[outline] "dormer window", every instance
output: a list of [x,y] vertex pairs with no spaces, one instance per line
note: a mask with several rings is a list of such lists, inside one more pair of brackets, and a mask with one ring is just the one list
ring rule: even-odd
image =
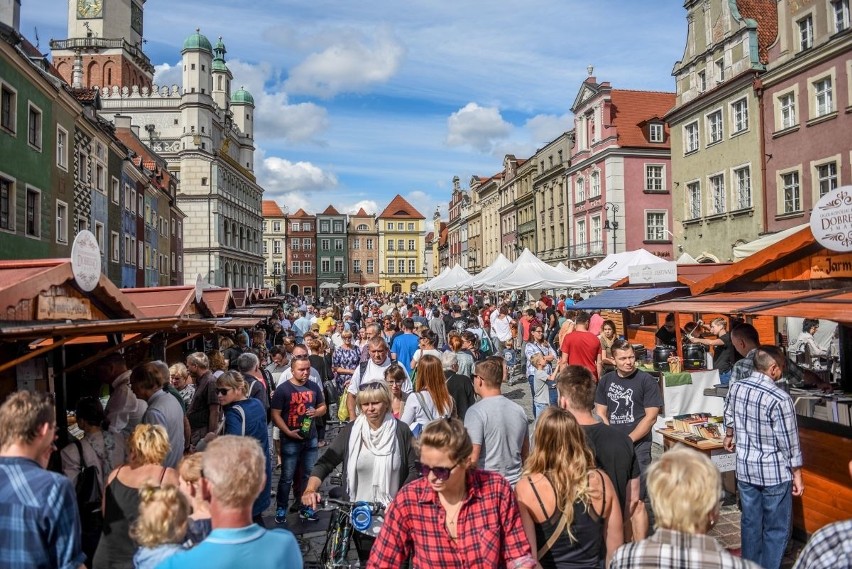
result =
[[649,124],[649,138],[650,142],[658,143],[662,143],[664,140],[664,125],[661,123],[655,122]]

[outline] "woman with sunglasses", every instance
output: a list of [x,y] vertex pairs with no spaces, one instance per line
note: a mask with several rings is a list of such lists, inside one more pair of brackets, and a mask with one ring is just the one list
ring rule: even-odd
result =
[[393,363],[385,369],[384,376],[385,381],[390,388],[391,398],[391,412],[395,419],[399,419],[403,412],[409,394],[403,391],[402,387],[408,379],[402,366],[396,363]]
[[[533,323],[530,328],[530,336],[528,341],[525,346],[524,353],[526,360],[526,372],[533,400],[535,400],[536,396],[534,378],[536,370],[531,361],[532,357],[536,355],[542,355],[546,364],[544,370],[548,375],[552,373],[552,369],[553,363],[557,358],[556,354],[552,347],[547,341],[543,327],[538,320],[532,320]],[[548,382],[549,396],[550,405],[556,405],[558,397],[555,382]],[[537,417],[538,411],[534,403],[533,408],[533,417]]]
[[471,459],[473,447],[470,437],[461,421],[453,418],[434,422],[425,428],[420,440],[420,461],[417,466],[422,477],[403,487],[388,508],[384,525],[378,537],[367,565],[367,569],[396,569],[411,557],[415,567],[432,567],[444,569],[495,569],[499,568],[530,569],[537,566],[529,542],[524,534],[519,509],[508,482],[501,474],[477,469]]
[[219,405],[224,409],[224,418],[219,430],[219,434],[254,437],[260,444],[262,449],[266,449],[266,482],[263,489],[255,501],[252,509],[253,521],[263,526],[262,514],[269,506],[271,502],[271,493],[272,471],[271,458],[268,451],[269,446],[266,413],[262,403],[257,399],[248,396],[249,386],[240,372],[230,371],[221,375],[216,381],[216,391]]
[[[346,424],[332,443],[315,464],[302,497],[302,504],[315,510],[321,499],[319,489],[324,479],[342,463],[344,486],[350,501],[379,502],[387,506],[402,486],[414,479],[418,475],[415,466],[416,456],[413,446],[413,439],[410,429],[390,414],[391,394],[386,384],[382,381],[365,384],[356,396],[356,403],[362,411],[354,421]],[[361,563],[366,562],[380,527],[380,520],[374,519],[373,526],[363,533],[353,532],[353,539]]]
[[615,551],[623,542],[623,532],[621,510],[614,487],[606,473],[595,468],[594,456],[587,444],[583,430],[571,413],[558,407],[549,407],[539,415],[534,434],[534,446],[526,462],[523,474],[515,488],[527,536],[543,569],[587,567],[591,568],[602,567],[604,560],[609,561]]

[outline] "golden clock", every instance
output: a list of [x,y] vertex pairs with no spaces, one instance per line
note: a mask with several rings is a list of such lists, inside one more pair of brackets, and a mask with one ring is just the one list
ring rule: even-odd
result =
[[102,16],[103,6],[103,0],[77,0],[77,13],[80,18],[99,18]]

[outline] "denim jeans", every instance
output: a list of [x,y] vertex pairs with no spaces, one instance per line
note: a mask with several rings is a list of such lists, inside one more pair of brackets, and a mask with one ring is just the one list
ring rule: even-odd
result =
[[534,377],[532,374],[527,376],[532,398],[533,404],[532,410],[534,419],[536,418],[538,413],[538,409],[535,403],[535,398]]
[[737,484],[741,502],[741,526],[742,558],[755,562],[765,569],[779,569],[791,532],[792,518],[792,482],[787,482],[772,486],[763,487],[750,484],[739,480]]
[[[288,508],[289,497],[292,486],[296,502],[300,502],[301,495],[305,488],[310,474],[318,458],[318,441],[316,437],[303,441],[298,441],[286,436],[282,433],[280,443],[282,459],[281,473],[278,484],[276,497],[277,507]],[[298,470],[299,475],[298,480],[294,480]]]

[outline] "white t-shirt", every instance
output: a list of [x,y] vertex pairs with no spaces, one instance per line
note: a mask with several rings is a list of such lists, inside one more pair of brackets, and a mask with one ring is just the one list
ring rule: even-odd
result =
[[[361,372],[361,364],[357,366],[350,381],[347,391],[355,397],[360,390],[360,385],[380,381],[384,381],[384,372],[392,363],[388,357],[382,365],[377,365],[370,359],[368,361],[362,379]],[[404,366],[401,366],[406,376],[406,380],[402,386],[402,391],[410,394],[413,389],[413,385],[407,372]]]
[[511,330],[510,326],[511,322],[511,318],[507,315],[502,318],[496,318],[492,320],[492,332],[501,342],[505,342],[511,338]]
[[[279,375],[276,382],[273,375],[273,379],[276,387],[290,380],[293,376],[291,368],[288,368]],[[311,370],[309,376],[309,380],[314,382],[322,388],[322,382],[321,377],[319,373],[315,368],[311,367]]]

